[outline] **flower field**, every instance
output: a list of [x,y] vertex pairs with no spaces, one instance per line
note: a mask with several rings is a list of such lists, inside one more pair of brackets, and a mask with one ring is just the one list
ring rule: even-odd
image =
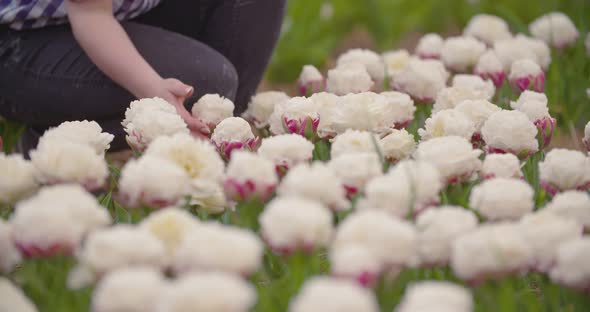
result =
[[[194,137],[174,107],[158,97],[131,102],[122,121],[134,157],[119,169],[104,158],[114,137],[92,121],[69,121],[46,131],[28,159],[14,152],[0,155],[0,312],[61,311],[125,312],[366,311],[424,312],[515,311],[589,311],[590,302],[590,122],[579,139],[575,128],[589,120],[587,110],[578,105],[590,97],[588,78],[570,82],[566,78],[590,73],[590,36],[565,13],[553,12],[538,16],[526,27],[526,35],[495,15],[472,15],[458,36],[429,33],[421,36],[412,51],[398,49],[379,53],[365,49],[351,49],[339,55],[333,67],[323,73],[313,65],[302,66],[296,85],[301,95],[292,97],[278,90],[256,93],[242,117],[234,117],[234,103],[216,94],[205,95],[192,106],[192,114],[211,128],[210,138]],[[562,130],[572,135],[581,149],[550,148],[555,132]],[[18,137],[18,126],[4,122],[6,152]]]

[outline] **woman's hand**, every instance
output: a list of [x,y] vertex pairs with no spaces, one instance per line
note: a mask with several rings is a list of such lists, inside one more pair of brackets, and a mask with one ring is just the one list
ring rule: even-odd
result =
[[65,5],[74,36],[87,54],[97,67],[113,80],[125,88],[138,98],[152,97],[157,96],[166,100],[175,106],[177,111],[187,124],[193,135],[205,138],[210,132],[207,126],[191,115],[183,105],[184,101],[194,92],[193,88],[175,79],[163,79],[147,62],[139,53],[128,37],[125,31],[113,15],[112,0],[68,0]]
[[153,89],[155,92],[154,96],[158,96],[164,99],[173,105],[174,105],[178,113],[186,123],[192,134],[199,137],[207,137],[210,132],[209,127],[193,116],[184,106],[184,101],[193,94],[194,88],[185,84],[178,80],[173,78],[169,78],[167,79],[162,79],[158,86]]

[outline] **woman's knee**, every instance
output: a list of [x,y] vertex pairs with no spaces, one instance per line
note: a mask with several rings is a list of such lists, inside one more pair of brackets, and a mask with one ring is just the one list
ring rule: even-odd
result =
[[133,23],[127,23],[125,27],[135,45],[144,57],[163,78],[175,78],[194,87],[196,96],[208,93],[216,93],[233,100],[235,97],[238,85],[238,75],[233,65],[228,59],[212,48],[205,44],[191,38],[159,28]]

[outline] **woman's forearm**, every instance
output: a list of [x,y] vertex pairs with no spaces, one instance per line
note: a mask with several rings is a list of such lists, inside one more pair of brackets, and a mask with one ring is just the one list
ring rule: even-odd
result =
[[73,1],[69,0],[67,4],[68,15],[74,35],[81,46],[93,62],[110,78],[125,88],[138,98],[154,96],[153,91],[154,86],[158,85],[162,79],[139,53],[130,40],[125,31],[112,14],[112,0],[91,0]]

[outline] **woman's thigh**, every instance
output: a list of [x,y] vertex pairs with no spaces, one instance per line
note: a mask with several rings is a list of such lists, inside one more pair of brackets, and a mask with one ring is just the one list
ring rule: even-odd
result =
[[[0,31],[0,116],[37,126],[52,126],[66,120],[91,119],[101,120],[122,117],[127,106],[134,97],[124,89],[113,82],[96,67],[79,46],[68,26],[59,26],[24,32]],[[174,77],[196,88],[196,97],[206,93],[218,93],[233,99],[237,88],[237,75],[233,66],[225,57],[206,45],[188,37],[156,27],[130,22],[123,22],[123,26],[136,47],[146,60],[165,78]],[[114,56],[117,52],[117,47],[112,47]]]

